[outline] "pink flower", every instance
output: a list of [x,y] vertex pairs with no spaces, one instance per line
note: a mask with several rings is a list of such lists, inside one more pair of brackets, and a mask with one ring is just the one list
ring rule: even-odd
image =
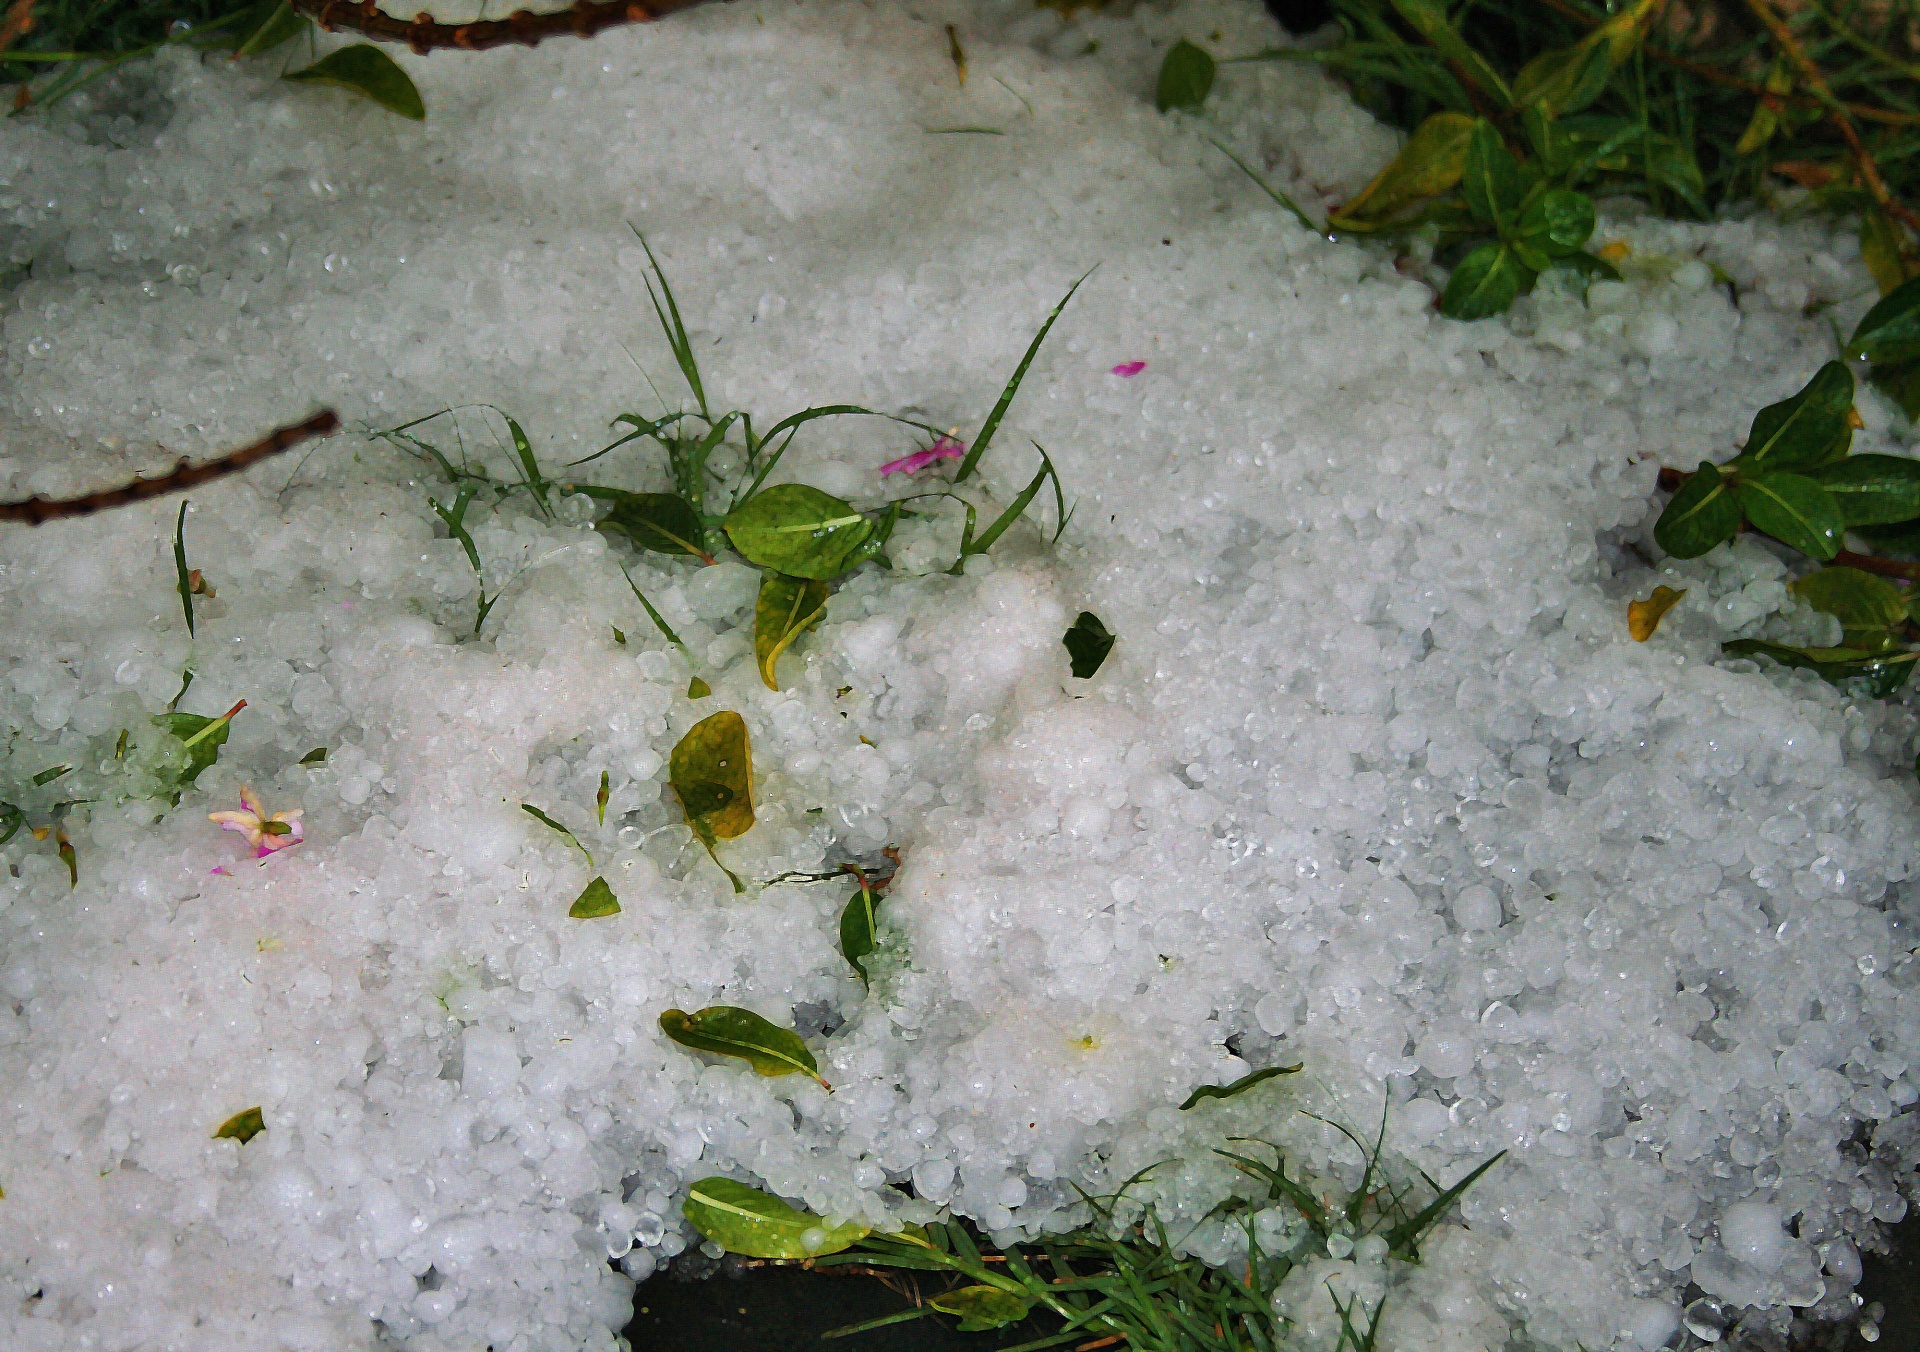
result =
[[938,461],[962,459],[967,448],[950,434],[943,434],[929,447],[912,453],[881,466],[879,472],[883,478],[897,472],[914,473]]
[[250,788],[242,787],[240,794],[245,810],[209,813],[209,820],[220,824],[223,829],[242,833],[254,850],[256,858],[263,858],[277,851],[299,843],[303,840],[304,832],[300,821],[301,809],[295,809],[267,815],[260,801]]
[[1143,360],[1134,360],[1118,364],[1111,369],[1111,374],[1124,378],[1130,378],[1139,374],[1146,368],[1147,362]]

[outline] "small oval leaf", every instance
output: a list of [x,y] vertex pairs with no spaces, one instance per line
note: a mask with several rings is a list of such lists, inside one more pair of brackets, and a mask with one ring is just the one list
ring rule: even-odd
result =
[[1815,559],[1831,559],[1839,551],[1846,526],[1834,497],[1812,479],[1795,473],[1744,476],[1736,490],[1737,503],[1751,525]]
[[1482,226],[1504,235],[1510,220],[1519,207],[1523,191],[1519,163],[1490,121],[1477,120],[1469,137],[1461,186],[1463,196],[1476,221]]
[[1850,447],[1853,428],[1854,379],[1850,370],[1841,362],[1831,361],[1823,365],[1803,388],[1786,400],[1765,407],[1755,416],[1740,463],[1769,471],[1815,467],[1842,458]]
[[1360,193],[1341,206],[1330,223],[1348,230],[1372,230],[1391,222],[1426,199],[1448,192],[1458,184],[1464,171],[1468,141],[1477,120],[1460,113],[1445,112],[1433,114],[1418,126],[1398,155]]
[[600,918],[620,913],[621,907],[615,895],[603,876],[595,876],[570,907],[569,916],[576,919]]
[[370,44],[356,44],[330,53],[310,66],[283,76],[287,81],[327,83],[359,93],[391,111],[415,121],[425,120],[424,104],[412,80],[392,58]]
[[729,710],[713,714],[692,727],[673,749],[670,759],[670,783],[688,815],[689,824],[704,840],[733,839],[745,833],[754,823],[751,787],[751,761],[748,731],[739,713]]
[[1176,109],[1190,109],[1199,107],[1211,91],[1217,72],[1215,59],[1203,49],[1184,39],[1174,44],[1163,61],[1156,88],[1156,108],[1163,113]]
[[1871,360],[1877,363],[1897,364],[1920,356],[1920,278],[1915,278],[1900,285],[1869,309],[1856,328],[1847,346],[1846,355],[1850,358]]
[[690,1015],[676,1008],[667,1010],[659,1018],[660,1027],[675,1043],[704,1052],[743,1059],[759,1074],[770,1078],[803,1073],[826,1088],[828,1083],[819,1075],[815,1058],[795,1032],[777,1026],[749,1010],[731,1006],[710,1006]]
[[1558,258],[1580,252],[1593,233],[1596,217],[1591,199],[1581,192],[1553,188],[1532,200],[1521,213],[1517,226],[1518,234],[1550,257]]
[[958,1330],[962,1332],[985,1331],[1004,1327],[1025,1319],[1034,1301],[1026,1296],[989,1285],[970,1285],[929,1298],[926,1304],[939,1312],[960,1317]]
[[853,1222],[830,1225],[820,1216],[797,1209],[762,1191],[724,1177],[708,1177],[692,1184],[682,1213],[702,1236],[716,1243],[730,1253],[748,1257],[795,1260],[817,1257],[842,1251],[870,1233],[870,1228]]
[[1485,243],[1466,256],[1454,270],[1440,300],[1440,312],[1447,317],[1465,321],[1476,320],[1504,312],[1523,291],[1531,289],[1536,276],[1506,244]]
[[843,956],[858,973],[863,984],[871,980],[863,961],[876,947],[876,938],[878,899],[870,887],[863,884],[843,909],[839,924],[839,936]]
[[829,588],[825,582],[791,577],[774,572],[763,573],[757,597],[755,615],[755,652],[759,671],[766,687],[777,692],[776,666],[779,656],[803,631],[821,618],[829,596]]
[[599,529],[626,535],[637,547],[662,554],[697,557],[711,561],[711,557],[701,545],[703,530],[693,508],[684,498],[672,493],[637,493],[594,486],[572,485],[572,490],[613,504],[613,510],[596,524]]
[[863,561],[862,550],[873,530],[873,524],[847,503],[817,489],[802,484],[780,484],[755,494],[729,512],[724,530],[742,555],[756,566],[802,579],[831,580]]
[[1688,559],[1702,556],[1737,533],[1743,515],[1730,485],[1715,464],[1703,461],[1696,472],[1681,485],[1658,519],[1654,531],[1655,540],[1664,552],[1675,558]]
[[1656,586],[1648,599],[1631,601],[1627,609],[1629,634],[1637,642],[1646,642],[1653,636],[1665,614],[1687,594],[1687,589],[1676,590],[1663,585]]

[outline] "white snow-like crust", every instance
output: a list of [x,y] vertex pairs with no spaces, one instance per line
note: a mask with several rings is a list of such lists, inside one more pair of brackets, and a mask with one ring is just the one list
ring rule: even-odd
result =
[[[1158,55],[1183,35],[1229,55],[1283,40],[1255,5],[1212,0],[1066,19],[1012,5],[735,4],[533,52],[402,57],[431,108],[424,127],[252,65],[169,55],[98,101],[0,127],[0,248],[32,269],[0,292],[0,491],[70,493],[240,443],[325,401],[359,429],[482,402],[516,416],[550,468],[599,448],[614,413],[660,411],[631,356],[675,399],[629,222],[649,233],[688,316],[715,404],[775,416],[843,400],[973,432],[1047,309],[1092,264],[984,467],[1004,503],[1046,445],[1079,508],[1058,547],[1024,525],[957,578],[950,510],[902,525],[889,572],[854,575],[765,690],[751,658],[752,575],[632,553],[584,525],[583,500],[473,508],[474,533],[502,599],[473,643],[474,578],[428,504],[451,493],[426,464],[356,433],[191,495],[189,554],[215,588],[191,642],[173,588],[173,502],[0,535],[2,789],[36,812],[98,784],[123,727],[138,758],[191,660],[191,713],[249,701],[220,760],[173,811],[150,797],[71,810],[80,881],[23,830],[0,881],[0,1345],[15,1349],[610,1350],[632,1283],[691,1242],[677,1206],[687,1180],[728,1171],[832,1216],[899,1217],[902,1179],[1007,1241],[1068,1223],[1074,1182],[1098,1192],[1169,1156],[1143,1190],[1194,1252],[1231,1260],[1237,1232],[1202,1218],[1233,1179],[1210,1149],[1230,1133],[1267,1135],[1311,1173],[1358,1181],[1353,1148],[1294,1106],[1387,1128],[1393,1159],[1447,1181],[1506,1149],[1413,1271],[1383,1267],[1376,1244],[1304,1265],[1279,1297],[1307,1348],[1333,1346],[1328,1288],[1390,1298],[1383,1348],[1657,1347],[1676,1329],[1688,1281],[1731,1304],[1842,1316],[1874,1223],[1902,1215],[1898,1152],[1850,1143],[1920,1096],[1911,713],[1718,654],[1731,636],[1833,637],[1787,590],[1783,559],[1757,543],[1650,567],[1655,470],[1731,456],[1753,410],[1798,388],[1871,293],[1852,241],[1816,223],[1604,221],[1600,238],[1630,245],[1623,284],[1546,283],[1502,322],[1449,323],[1387,253],[1305,232],[1206,143],[1223,136],[1313,205],[1354,191],[1396,141],[1306,67],[1229,66],[1202,120],[1153,112]],[[751,726],[760,823],[722,856],[749,879],[900,849],[869,994],[836,952],[843,885],[780,884],[737,899],[680,822],[664,762],[688,725],[722,707]],[[659,1034],[659,1011],[719,1003],[799,1024],[836,1089],[704,1062]],[[913,442],[877,419],[812,424],[779,473],[872,503],[913,487],[875,473]],[[244,785],[305,814],[306,842],[258,867],[208,821]],[[592,848],[623,912],[570,921],[586,864],[519,803],[559,816]],[[1073,682],[1059,634],[1089,608],[1120,638],[1095,680]],[[1187,1114],[1176,1106],[1194,1086],[1299,1058],[1307,1073]],[[1629,641],[1623,607],[1662,580],[1690,590],[1651,643]],[[659,462],[628,448],[582,471],[607,484],[665,489]],[[498,417],[466,410],[468,451],[509,476]],[[1898,452],[1890,406],[1865,393],[1857,449]],[[623,559],[696,659],[660,639],[619,573]],[[257,1103],[269,1129],[244,1147],[212,1130]],[[948,22],[967,45],[965,89],[948,58]]]

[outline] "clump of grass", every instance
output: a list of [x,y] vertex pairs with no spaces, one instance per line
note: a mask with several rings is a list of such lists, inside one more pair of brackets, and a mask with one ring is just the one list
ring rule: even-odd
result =
[[257,27],[275,6],[257,0],[15,0],[4,6],[8,32],[16,34],[10,43],[0,43],[0,85],[14,89],[13,108],[53,102],[121,64],[148,55],[172,43],[214,48],[235,45],[237,33]]

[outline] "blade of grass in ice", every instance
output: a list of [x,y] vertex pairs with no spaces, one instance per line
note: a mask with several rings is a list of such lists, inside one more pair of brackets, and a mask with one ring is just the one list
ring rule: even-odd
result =
[[955,474],[954,480],[956,484],[964,481],[971,475],[987,449],[1051,328],[1079,288],[1095,269],[1089,269],[1071,287],[1049,315],[1028,347],[1014,373]]

